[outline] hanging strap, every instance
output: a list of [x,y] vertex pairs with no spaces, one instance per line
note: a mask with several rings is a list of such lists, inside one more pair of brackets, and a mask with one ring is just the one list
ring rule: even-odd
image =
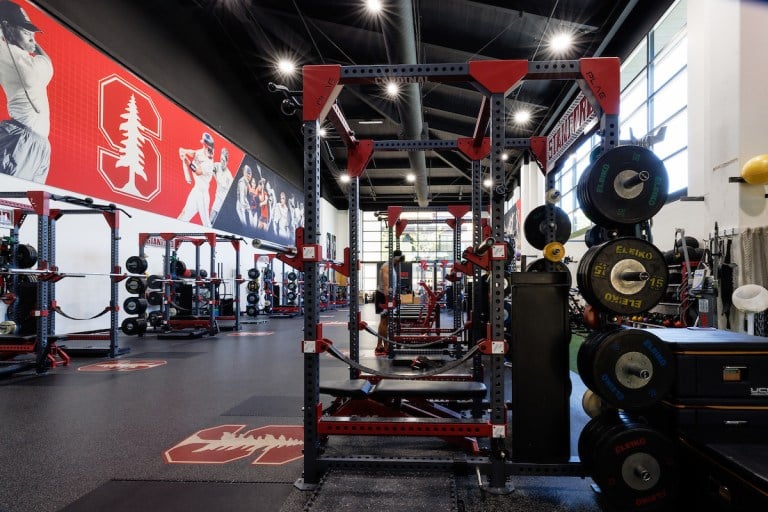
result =
[[53,308],[56,313],[60,315],[69,319],[74,320],[81,321],[94,319],[99,317],[112,310],[108,305],[105,309],[99,313],[87,318],[79,318],[71,316],[67,314],[58,306]]

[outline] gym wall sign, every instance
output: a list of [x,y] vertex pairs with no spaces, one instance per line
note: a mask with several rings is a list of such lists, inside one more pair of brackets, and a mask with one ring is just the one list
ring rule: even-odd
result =
[[125,359],[103,362],[79,367],[77,371],[88,372],[127,372],[144,370],[168,364],[166,360],[133,360]]
[[251,465],[281,465],[303,458],[304,435],[303,426],[291,425],[271,425],[249,430],[241,434],[246,425],[221,425],[198,431],[164,452],[163,457],[167,464],[224,464],[241,459],[255,457]]

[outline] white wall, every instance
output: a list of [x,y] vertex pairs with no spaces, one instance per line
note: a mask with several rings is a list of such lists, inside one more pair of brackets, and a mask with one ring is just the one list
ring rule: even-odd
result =
[[[91,272],[110,273],[110,230],[104,218],[101,214],[65,216],[56,223],[56,262],[61,272],[74,273]],[[105,276],[89,276],[84,278],[66,278],[56,283],[56,297],[58,304],[64,312],[73,317],[89,317],[101,311],[108,305],[110,296],[109,278]],[[200,226],[131,208],[123,207],[132,217],[121,214],[119,229],[119,263],[125,273],[125,261],[129,256],[138,254],[138,235],[142,232],[177,232],[198,233],[209,232]],[[337,250],[340,260],[348,241],[345,211],[341,214],[326,201],[321,199],[320,233],[333,232],[337,233]],[[224,291],[234,294],[235,252],[231,244],[219,242],[215,251],[216,264],[223,264]],[[56,334],[99,329],[109,327],[108,315],[89,321],[73,321],[60,316],[56,316]],[[43,190],[56,194],[82,196],[50,187],[30,187],[30,182],[0,174],[0,192],[24,192],[28,190]],[[145,251],[148,256],[148,274],[163,274],[164,248],[147,246]],[[20,231],[20,241],[37,247],[37,217],[29,214]],[[247,281],[247,270],[253,266],[255,250],[251,246],[251,239],[246,239],[240,250],[240,272]],[[189,243],[183,243],[178,250],[178,257],[193,268],[195,260],[195,247]],[[210,247],[206,243],[200,247],[201,267],[210,272]],[[119,306],[129,295],[121,282],[119,286]],[[76,208],[62,202],[50,202],[53,208],[69,209]],[[245,310],[245,283],[241,288],[241,310]],[[7,230],[0,228],[0,236],[7,236]],[[127,316],[121,311],[119,315],[120,322]],[[5,320],[5,311],[1,310],[0,320]],[[19,203],[28,204],[27,200],[13,200]],[[95,203],[106,203],[95,198]]]

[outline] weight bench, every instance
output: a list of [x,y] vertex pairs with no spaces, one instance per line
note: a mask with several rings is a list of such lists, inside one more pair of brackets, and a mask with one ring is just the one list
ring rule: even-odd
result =
[[475,436],[490,436],[491,424],[481,420],[464,418],[457,412],[430,400],[460,401],[484,399],[487,389],[483,383],[471,381],[439,381],[383,379],[375,385],[364,379],[341,381],[320,382],[320,393],[335,396],[334,402],[324,411],[324,415],[318,419],[318,433],[322,435],[372,435],[427,436],[440,437],[474,454],[480,453]]

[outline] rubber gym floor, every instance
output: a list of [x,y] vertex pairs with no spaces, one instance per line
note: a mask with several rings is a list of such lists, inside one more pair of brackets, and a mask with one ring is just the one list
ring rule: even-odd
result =
[[[159,340],[150,332],[144,337],[121,338],[120,345],[131,349],[103,371],[88,371],[94,364],[111,363],[108,359],[74,358],[69,366],[56,368],[42,376],[23,373],[0,379],[0,409],[2,445],[0,452],[0,512],[93,511],[267,511],[271,512],[368,510],[385,511],[573,511],[586,512],[604,510],[588,479],[565,477],[515,477],[510,480],[517,490],[503,497],[481,491],[475,474],[378,472],[330,470],[315,491],[300,491],[292,485],[301,475],[303,366],[300,346],[303,330],[303,317],[268,319],[265,323],[244,325],[243,331],[196,339]],[[331,453],[407,456],[441,456],[457,452],[441,440],[429,438],[338,437],[328,442]],[[325,336],[341,349],[348,349],[347,308],[320,313]],[[578,435],[588,419],[579,406],[584,388],[577,374],[572,373],[572,450],[575,454]],[[348,370],[343,363],[325,355],[321,356],[321,380],[348,379]],[[375,337],[361,332],[361,362],[374,364]],[[375,327],[377,318],[371,304],[361,306],[363,318]],[[452,325],[452,317],[444,317],[444,325]]]

